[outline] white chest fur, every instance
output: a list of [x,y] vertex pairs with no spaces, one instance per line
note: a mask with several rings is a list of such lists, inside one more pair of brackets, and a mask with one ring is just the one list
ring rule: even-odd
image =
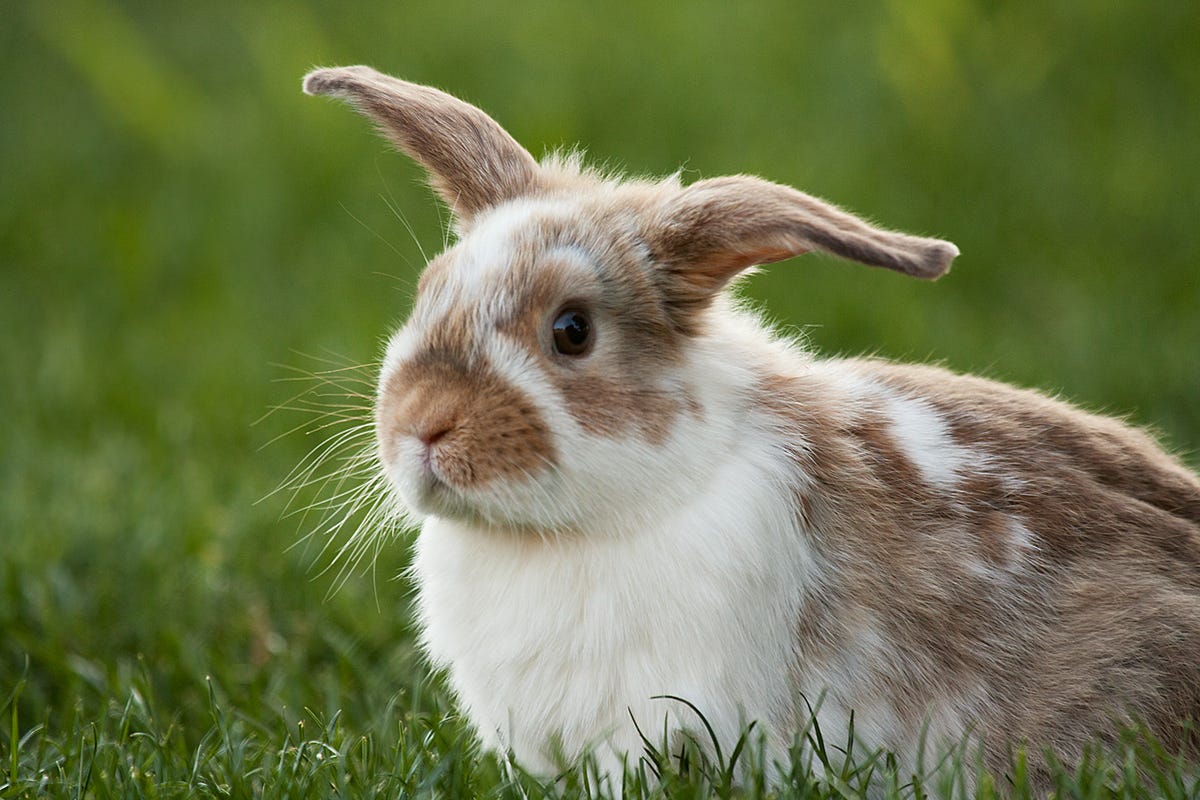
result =
[[653,741],[666,730],[702,731],[701,721],[682,703],[653,697],[666,694],[686,698],[702,711],[726,747],[736,740],[746,722],[757,719],[761,730],[788,737],[795,722],[795,622],[804,576],[814,569],[810,549],[775,481],[746,463],[730,463],[716,474],[722,497],[740,498],[736,505],[713,497],[680,510],[657,526],[603,537],[524,538],[438,519],[427,520],[419,538],[415,565],[425,646],[435,665],[446,668],[463,708],[489,747],[513,750],[519,761],[533,768],[552,768],[558,754],[570,758],[591,747],[604,767],[617,767],[622,753],[635,761],[642,748],[630,714]]

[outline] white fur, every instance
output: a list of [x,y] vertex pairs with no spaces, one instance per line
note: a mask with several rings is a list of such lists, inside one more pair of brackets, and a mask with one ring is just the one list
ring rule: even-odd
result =
[[[441,520],[430,520],[420,534],[415,569],[421,585],[420,608],[428,652],[437,665],[445,667],[464,706],[490,745],[512,748],[523,762],[535,768],[553,768],[556,744],[568,760],[594,745],[611,768],[622,753],[637,755],[642,750],[629,714],[654,736],[668,719],[670,728],[702,732],[700,721],[678,702],[651,699],[664,693],[682,696],[698,706],[728,745],[748,720],[777,720],[791,704],[787,684],[791,621],[795,613],[794,563],[805,558],[801,540],[768,542],[746,539],[731,552],[727,542],[747,522],[745,510],[715,504],[685,509],[660,526],[619,538],[519,541]],[[772,513],[769,502],[760,497],[751,515]],[[761,485],[740,487],[763,496],[771,490]],[[777,525],[782,540],[789,528]]]
[[421,331],[415,325],[409,324],[400,328],[388,339],[382,361],[381,377],[394,373],[399,367],[403,363],[414,355],[421,343],[422,337]]
[[420,345],[423,333],[462,308],[477,308],[476,321],[484,328],[511,309],[504,306],[509,299],[496,289],[499,277],[509,269],[513,237],[532,225],[535,217],[558,208],[561,204],[533,201],[513,201],[482,215],[469,235],[444,254],[443,258],[453,258],[454,266],[444,277],[444,283],[439,291],[425,292],[419,297],[409,321],[389,339],[384,362],[385,374],[414,354]]
[[890,430],[905,456],[916,466],[925,480],[943,489],[954,486],[965,465],[977,466],[982,457],[957,444],[949,434],[946,423],[929,405],[919,400],[889,393],[885,397],[885,406],[891,421]]
[[430,318],[435,319],[450,311],[452,307],[474,306],[484,309],[492,309],[503,297],[495,291],[497,280],[509,267],[512,238],[521,231],[530,227],[534,218],[555,204],[531,200],[520,200],[504,204],[482,215],[465,238],[455,247],[456,262],[450,274],[447,290],[436,295],[433,306],[429,310]]
[[1039,550],[1034,535],[1020,520],[1011,517],[1009,528],[1014,556],[1021,557],[1028,553]]

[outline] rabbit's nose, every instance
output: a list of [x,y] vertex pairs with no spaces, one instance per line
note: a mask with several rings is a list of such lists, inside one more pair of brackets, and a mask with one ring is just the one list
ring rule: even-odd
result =
[[448,421],[437,421],[435,423],[418,427],[414,432],[417,439],[427,448],[431,448],[439,441],[445,437],[454,427],[452,423]]

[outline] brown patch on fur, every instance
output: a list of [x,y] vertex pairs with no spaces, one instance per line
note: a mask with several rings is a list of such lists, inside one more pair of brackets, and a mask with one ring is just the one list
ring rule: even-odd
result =
[[[971,712],[993,768],[1003,767],[1006,743],[1030,743],[1034,759],[1047,746],[1069,761],[1095,736],[1113,736],[1122,722],[1138,719],[1166,745],[1200,755],[1200,740],[1184,737],[1183,719],[1200,723],[1200,525],[1196,521],[1200,482],[1141,433],[1108,418],[1095,417],[1037,394],[936,369],[862,361],[845,365],[891,390],[927,403],[946,419],[957,442],[986,455],[987,471],[965,475],[951,490],[925,485],[876,412],[831,393],[818,379],[773,377],[763,385],[762,401],[799,470],[813,485],[796,503],[835,584],[821,589],[834,606],[815,612],[809,601],[797,626],[800,681],[809,660],[840,649],[829,641],[853,642],[853,633],[836,622],[867,614],[896,654],[891,662],[862,665],[864,691],[882,691],[904,720],[950,700]],[[1014,522],[1031,531],[1033,551],[1018,550]],[[989,576],[970,570],[976,556],[993,570]]]
[[619,380],[611,380],[595,374],[565,379],[556,382],[566,401],[570,412],[584,429],[595,435],[604,436],[620,435],[632,430],[652,444],[660,444],[666,440],[680,411],[680,401],[670,394],[659,390],[641,391],[624,386]]
[[517,482],[555,463],[556,455],[550,432],[539,413],[523,392],[487,370],[469,368],[437,355],[426,354],[395,371],[382,391],[376,417],[381,454],[385,461],[395,458],[394,445],[400,437],[413,437],[426,441],[432,439],[431,461],[439,477],[456,489],[476,488],[502,479]]
[[1020,523],[1021,517],[1018,510],[1010,500],[1010,494],[1003,481],[994,475],[977,473],[964,475],[955,490],[955,496],[970,499],[958,504],[957,511],[963,515],[967,529],[974,532],[980,556],[993,568],[1006,569],[1016,566],[1019,559],[1031,557],[1029,553],[1014,551],[1014,524]]
[[903,453],[889,431],[890,419],[877,411],[860,414],[845,431],[849,437],[860,445],[870,461],[871,468],[880,481],[891,487],[899,487],[903,490],[924,495],[927,488],[917,468]]
[[1011,517],[999,511],[987,509],[975,511],[969,524],[977,537],[979,553],[990,567],[1003,569],[1011,566],[1024,555],[1014,551],[1008,540],[1012,538],[1011,525]]
[[453,364],[465,373],[469,371],[469,366],[473,361],[470,345],[474,335],[474,321],[469,308],[455,308],[427,329],[424,338],[424,350],[419,360],[424,363],[436,363]]

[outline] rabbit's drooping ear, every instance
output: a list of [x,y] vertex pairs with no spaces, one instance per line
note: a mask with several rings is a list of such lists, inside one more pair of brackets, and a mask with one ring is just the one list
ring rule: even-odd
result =
[[435,89],[396,79],[364,66],[316,69],[304,77],[303,90],[312,95],[333,95],[347,100],[376,123],[383,134],[404,152],[424,166],[429,174],[432,186],[449,205],[460,221],[466,222],[479,211],[530,192],[536,184],[539,170],[536,160],[482,110]]
[[656,261],[670,273],[672,298],[682,306],[704,305],[738,273],[754,265],[769,263],[816,250],[925,279],[935,279],[948,271],[959,250],[950,242],[885,231],[816,198],[786,186],[747,176],[730,176],[699,181],[685,188],[669,202],[647,235]]

